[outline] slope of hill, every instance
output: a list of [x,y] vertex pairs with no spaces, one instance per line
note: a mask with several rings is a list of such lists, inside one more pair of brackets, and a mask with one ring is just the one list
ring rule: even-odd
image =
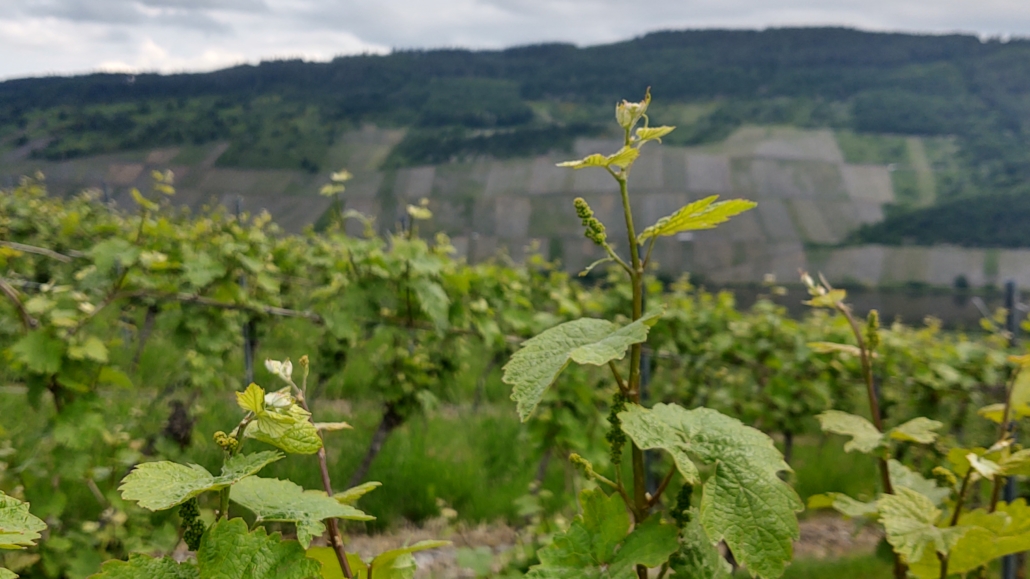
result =
[[[982,250],[958,265],[908,272],[865,247],[833,249],[838,243],[959,244],[982,247],[1029,246],[1030,240],[992,226],[992,220],[1030,180],[1030,41],[983,41],[971,36],[920,36],[831,29],[660,32],[617,44],[582,48],[566,45],[525,46],[501,51],[438,50],[340,58],[328,63],[270,62],[204,74],[56,77],[0,82],[0,184],[41,168],[57,193],[88,186],[104,187],[116,201],[132,186],[145,185],[150,168],[172,167],[179,177],[180,202],[195,206],[208,202],[268,209],[290,230],[317,221],[331,202],[314,194],[330,170],[346,166],[357,174],[344,202],[375,215],[388,228],[405,202],[428,195],[437,209],[437,227],[454,235],[474,258],[506,245],[515,253],[532,239],[574,267],[586,259],[582,240],[560,215],[573,194],[596,195],[599,207],[607,203],[600,177],[556,172],[551,164],[597,146],[611,146],[606,121],[616,98],[637,98],[649,84],[656,98],[651,121],[681,127],[647,158],[641,210],[652,218],[680,202],[708,192],[758,197],[761,209],[732,239],[698,238],[672,247],[660,258],[670,271],[688,268],[728,281],[754,281],[767,269],[792,276],[795,266],[829,264],[828,255],[844,255],[841,277],[869,283],[914,280],[948,284],[957,274],[989,283],[999,260]],[[960,207],[974,196],[982,209],[976,219],[962,219]]]

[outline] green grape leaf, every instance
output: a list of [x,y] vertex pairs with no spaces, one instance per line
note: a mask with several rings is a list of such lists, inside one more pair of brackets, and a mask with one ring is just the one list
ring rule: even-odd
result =
[[301,412],[289,411],[285,413],[271,412],[264,412],[248,425],[244,432],[244,436],[256,439],[272,445],[292,454],[313,454],[322,448],[322,441],[317,429],[300,407],[295,405],[291,410],[300,410]]
[[809,497],[808,504],[808,509],[832,508],[846,517],[851,518],[870,517],[877,514],[877,505],[876,501],[868,502],[862,502],[842,493],[830,492],[831,493],[820,494]]
[[11,346],[9,350],[13,357],[34,373],[48,375],[57,374],[61,369],[63,356],[65,349],[65,343],[43,330],[35,330],[27,334]]
[[861,349],[854,345],[848,344],[843,344],[831,342],[819,341],[806,343],[813,352],[821,354],[836,353],[843,353],[852,356],[859,357],[861,354]]
[[[1030,371],[1021,371],[1016,378],[1010,397],[1010,420],[1024,418],[1030,416]],[[1000,424],[1003,419],[1005,404],[997,403],[981,407],[978,412],[981,416],[996,423]]]
[[101,339],[95,336],[90,336],[80,344],[68,347],[68,354],[69,358],[79,360],[89,359],[101,363],[108,363],[108,349]]
[[895,490],[899,487],[907,488],[925,496],[935,505],[939,505],[952,494],[950,489],[938,487],[937,482],[923,477],[896,460],[891,458],[888,462],[888,472]]
[[263,412],[265,404],[264,400],[265,394],[264,390],[256,384],[252,383],[242,392],[236,392],[237,402],[241,409],[257,414]]
[[115,560],[105,562],[98,573],[90,576],[88,579],[200,579],[200,572],[196,565],[189,563],[179,563],[170,558],[162,558],[158,559],[138,554],[130,554],[128,561],[119,561]]
[[606,320],[583,318],[553,327],[526,341],[504,367],[502,380],[513,387],[512,400],[517,401],[517,411],[522,421],[527,420],[547,390],[572,360],[580,364],[604,365],[613,360],[622,359],[631,345],[645,341],[650,327],[654,325],[664,312],[658,311],[647,315],[625,326],[620,327]]
[[603,154],[596,153],[575,161],[568,161],[556,164],[559,167],[564,167],[571,168],[575,170],[582,169],[588,167],[607,167],[608,163],[607,159]]
[[[688,455],[715,468],[704,483],[700,509],[702,525],[713,541],[725,540],[736,557],[753,572],[765,577],[779,577],[792,556],[794,539],[800,536],[795,512],[803,510],[803,504],[793,489],[778,477],[778,473],[791,470],[770,438],[763,433],[717,411],[705,408],[686,410],[676,405],[657,404],[651,411],[634,404],[619,415],[625,433],[642,449],[660,448],[671,453],[677,465]],[[698,479],[696,467],[679,470],[688,481]]]
[[1023,449],[1002,458],[998,463],[1001,469],[1002,476],[1030,476],[1030,449]]
[[671,567],[677,577],[682,577],[692,579],[730,579],[732,569],[730,565],[719,551],[716,544],[711,541],[700,522],[698,510],[692,508],[690,520],[681,531],[682,538],[677,557],[671,559]]
[[223,467],[222,474],[216,477],[199,465],[191,464],[187,465],[166,461],[142,463],[138,465],[123,479],[119,488],[123,499],[136,501],[141,507],[154,511],[169,509],[205,492],[220,490],[256,473],[265,466],[281,459],[284,455],[274,450],[245,455],[237,455],[230,458]]
[[385,551],[376,556],[369,565],[372,577],[378,579],[410,579],[414,576],[415,563],[411,553],[438,548],[450,545],[451,541],[435,540],[424,540],[406,547]]
[[312,538],[320,536],[325,532],[324,519],[331,518],[366,521],[375,519],[353,507],[341,503],[327,496],[324,491],[307,490],[289,481],[252,476],[243,479],[233,486],[230,492],[230,499],[248,509],[256,515],[257,521],[290,522],[295,523],[297,531],[297,539],[305,548],[309,547]]
[[895,489],[896,494],[882,496],[878,503],[881,522],[884,526],[887,540],[898,554],[907,562],[920,561],[926,552],[947,555],[951,549],[970,528],[963,526],[940,528],[936,524],[942,513],[929,498],[908,488],[900,487]]
[[931,444],[937,439],[938,435],[936,431],[944,425],[941,422],[924,417],[917,417],[902,424],[890,430],[888,435],[893,439],[924,444]]
[[419,278],[412,281],[411,286],[417,298],[422,311],[430,318],[436,328],[445,329],[449,322],[448,315],[450,300],[446,292],[439,284],[424,278]]
[[98,270],[105,272],[112,270],[115,266],[128,267],[135,263],[141,254],[141,249],[126,239],[114,237],[95,244],[88,252]]
[[351,505],[356,503],[363,496],[381,486],[382,482],[370,481],[333,495],[333,499],[343,504]]
[[653,225],[643,230],[638,237],[638,243],[642,243],[648,239],[661,236],[671,236],[686,231],[711,229],[737,215],[753,208],[757,205],[755,202],[739,199],[717,202],[718,195],[713,195],[691,203],[681,208],[670,215],[660,219]]
[[197,555],[198,565],[202,579],[321,579],[321,565],[316,561],[307,557],[303,548],[295,541],[283,541],[278,533],[268,535],[263,527],[248,533],[247,525],[242,519],[219,520],[204,533]]
[[661,138],[675,130],[675,127],[671,126],[660,126],[658,127],[641,127],[636,130],[636,136],[639,142],[646,142],[652,140],[656,140],[661,142]]
[[0,579],[17,579],[18,575],[6,568],[0,567]]
[[586,489],[579,494],[583,513],[577,516],[567,531],[556,537],[552,543],[538,552],[540,564],[531,568],[526,577],[540,579],[558,577],[569,579],[594,578],[633,579],[636,564],[654,567],[664,563],[678,547],[676,527],[661,524],[656,515],[630,531],[630,519],[622,499],[617,495],[607,496],[600,489]]
[[884,442],[884,437],[873,424],[863,417],[835,410],[829,410],[817,415],[822,431],[852,437],[844,446],[844,451],[849,452],[856,450],[862,453],[871,453],[880,447]]
[[[1011,503],[999,503],[995,512],[991,514],[984,509],[976,509],[963,514],[959,522],[968,529],[950,550],[948,557],[949,573],[961,574],[975,569],[1003,556],[1024,551],[1030,550],[1030,509],[1023,498]],[[911,572],[919,579],[936,579],[940,575],[938,558],[924,554],[922,558],[911,565]]]
[[[334,550],[332,547],[312,547],[306,550],[306,556],[311,559],[318,561],[322,566],[321,575],[322,579],[345,579],[341,566]],[[367,579],[368,575],[368,565],[356,554],[348,551],[346,555],[349,566],[352,573],[352,579]]]
[[640,565],[650,568],[658,567],[667,561],[670,557],[679,547],[676,528],[672,525],[662,524],[658,516],[652,516],[637,526],[625,539],[608,566],[608,572],[611,577],[635,577],[635,566]]
[[0,549],[19,549],[33,546],[40,537],[40,532],[46,529],[47,525],[40,519],[29,513],[29,504],[0,492]]

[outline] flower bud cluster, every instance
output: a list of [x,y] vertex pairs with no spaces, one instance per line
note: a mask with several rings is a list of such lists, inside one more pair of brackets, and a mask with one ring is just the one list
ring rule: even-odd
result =
[[869,350],[872,351],[876,350],[880,342],[879,330],[880,324],[878,311],[874,309],[869,311],[867,319],[865,335],[866,343]]
[[582,224],[585,228],[585,236],[599,246],[606,244],[606,230],[604,225],[595,217],[592,210],[583,198],[575,198],[574,203],[577,215],[581,219]]
[[215,443],[228,453],[234,453],[239,447],[239,439],[227,434],[223,431],[216,431],[213,436]]
[[621,464],[622,450],[626,442],[627,438],[621,427],[621,421],[618,416],[619,413],[625,411],[627,398],[620,392],[616,392],[613,397],[612,403],[609,415],[607,419],[610,425],[610,429],[606,435],[606,439],[611,446],[610,453],[610,458],[613,465],[617,465]]
[[182,504],[179,510],[179,515],[182,521],[183,535],[183,539],[190,551],[198,551],[205,528],[200,516],[199,504],[198,499],[195,497],[188,500]]
[[679,529],[683,529],[687,523],[689,523],[691,518],[690,511],[693,488],[691,484],[684,484],[681,488],[677,496],[677,502],[670,514]]

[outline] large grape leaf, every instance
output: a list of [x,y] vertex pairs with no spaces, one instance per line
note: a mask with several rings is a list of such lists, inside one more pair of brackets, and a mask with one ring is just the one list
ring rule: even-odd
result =
[[517,401],[517,409],[522,422],[529,417],[547,390],[572,360],[580,364],[604,365],[613,360],[622,359],[631,345],[645,341],[649,330],[663,314],[660,310],[622,327],[602,319],[583,318],[555,326],[526,341],[503,368],[503,381],[513,387],[512,400]]
[[947,555],[960,539],[970,528],[963,525],[941,528],[936,525],[942,513],[929,498],[920,493],[905,487],[897,487],[894,494],[882,496],[878,502],[878,508],[881,522],[884,526],[887,540],[906,563],[921,561],[926,556]]
[[251,511],[257,516],[257,521],[291,522],[296,524],[297,539],[305,548],[309,547],[312,538],[322,535],[325,531],[323,520],[329,518],[339,518],[364,521],[372,520],[375,518],[351,506],[342,503],[328,496],[323,491],[307,490],[289,481],[252,476],[243,479],[233,486],[230,492],[230,499]]
[[[993,514],[981,508],[962,514],[959,523],[968,529],[951,548],[948,555],[949,573],[961,574],[975,569],[1003,556],[1019,552],[1030,550],[1030,510],[1023,498],[1011,503],[1000,503]],[[935,579],[940,576],[938,560],[933,553],[924,553],[921,559],[910,566],[910,571],[920,579]]]
[[619,415],[623,429],[638,446],[645,449],[659,448],[671,453],[681,473],[690,482],[698,479],[697,466],[684,464],[691,456],[715,468],[704,483],[701,505],[701,523],[713,541],[725,540],[737,559],[746,565],[751,572],[766,577],[779,577],[792,556],[794,539],[800,536],[795,512],[803,510],[803,504],[792,488],[779,478],[778,473],[791,470],[768,436],[716,411],[705,408],[687,410],[676,405],[658,404],[651,411],[634,404]]
[[161,461],[138,464],[123,480],[119,488],[123,499],[136,501],[141,507],[154,511],[171,508],[203,493],[222,489],[258,472],[265,466],[281,459],[283,455],[275,450],[250,454],[233,456],[223,465],[222,474],[216,477],[199,465],[191,464],[187,465],[166,461]]
[[691,203],[681,208],[670,215],[661,218],[653,225],[643,230],[638,237],[638,243],[642,243],[649,238],[661,236],[671,236],[684,231],[711,229],[735,216],[757,206],[755,202],[739,199],[716,202],[718,195],[713,195]]
[[555,537],[553,543],[537,552],[541,563],[531,568],[526,577],[532,579],[558,578],[569,579],[631,579],[636,576],[634,570],[637,564],[655,568],[665,562],[678,549],[677,532],[674,526],[661,524],[656,515],[630,531],[630,519],[622,500],[618,495],[606,496],[599,488],[581,491],[580,498],[583,514],[576,517],[566,533]]
[[40,532],[46,529],[47,525],[40,519],[29,513],[29,504],[0,492],[0,549],[18,549],[32,546],[40,537]]
[[848,452],[855,450],[862,453],[871,453],[884,443],[884,437],[873,424],[863,417],[835,410],[829,410],[817,415],[822,431],[847,436],[853,439],[845,443],[844,450]]
[[196,565],[189,563],[181,564],[170,558],[157,559],[137,554],[132,554],[127,562],[114,560],[105,562],[98,573],[93,575],[88,579],[197,579],[201,577],[200,572]]
[[205,532],[197,556],[201,579],[321,579],[321,566],[317,561],[307,558],[305,551],[296,541],[283,541],[277,532],[269,536],[262,527],[250,533],[244,520],[238,519],[220,520]]

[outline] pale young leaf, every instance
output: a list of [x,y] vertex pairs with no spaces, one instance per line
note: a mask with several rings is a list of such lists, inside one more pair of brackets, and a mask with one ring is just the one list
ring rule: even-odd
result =
[[17,579],[18,575],[6,568],[0,567],[0,579]]
[[857,346],[849,344],[843,344],[821,341],[816,342],[810,342],[806,345],[815,352],[820,354],[839,353],[857,357],[861,356],[861,350]]
[[242,409],[250,412],[259,413],[264,410],[264,399],[265,393],[263,389],[256,384],[252,383],[242,392],[236,392],[237,403]]
[[961,525],[945,528],[935,526],[942,513],[928,497],[908,488],[900,487],[895,489],[895,494],[883,495],[878,502],[881,523],[884,525],[887,540],[904,561],[911,562],[920,561],[926,552],[947,555],[952,548],[969,528]]
[[363,496],[381,486],[382,482],[370,481],[333,495],[334,499],[341,503],[351,505],[357,502]]
[[822,431],[851,437],[852,439],[845,444],[844,449],[847,453],[853,450],[867,454],[873,452],[882,446],[884,442],[884,437],[873,424],[863,417],[835,410],[829,410],[817,415]]
[[336,431],[350,429],[354,429],[348,422],[316,422],[314,425],[316,430],[326,432]]
[[996,463],[990,460],[980,457],[974,453],[970,453],[965,457],[969,463],[971,468],[981,477],[988,480],[993,480],[996,475],[1001,471],[1001,467]]
[[848,518],[852,518],[871,517],[877,514],[877,506],[876,501],[866,502],[862,502],[842,493],[831,492],[827,493],[810,496],[807,505],[809,509],[831,508]]
[[914,442],[922,444],[932,444],[937,438],[939,434],[935,431],[939,429],[944,425],[941,422],[924,417],[917,417],[902,424],[890,430],[889,434],[891,438],[902,441]]
[[906,488],[925,496],[935,505],[941,505],[951,494],[952,490],[939,487],[935,481],[924,478],[920,474],[913,471],[895,459],[890,459],[888,463],[888,472],[893,485],[896,489],[900,487]]
[[842,289],[832,289],[825,293],[813,296],[811,300],[805,301],[803,303],[812,307],[821,307],[833,309],[846,298],[846,291]]
[[[961,574],[969,572],[1006,555],[1030,550],[1030,511],[1024,499],[1019,499],[1011,503],[999,503],[995,512],[991,513],[982,508],[963,513],[959,522],[969,529],[950,550],[949,557],[949,573]],[[938,579],[940,572],[938,558],[925,555],[911,566],[911,571],[918,579]]]
[[661,236],[672,236],[681,232],[699,230],[711,229],[737,215],[753,208],[757,205],[755,202],[739,199],[717,202],[718,195],[713,195],[691,203],[681,208],[670,215],[662,218],[639,234],[638,243],[643,243],[648,239]]
[[0,492],[0,549],[19,549],[33,546],[40,537],[40,533],[47,528],[46,524],[40,519],[31,514],[29,510],[29,504]]
[[672,132],[676,128],[673,126],[661,126],[657,127],[640,127],[635,132],[637,140],[642,143],[652,140],[656,140],[661,143],[661,138]]

